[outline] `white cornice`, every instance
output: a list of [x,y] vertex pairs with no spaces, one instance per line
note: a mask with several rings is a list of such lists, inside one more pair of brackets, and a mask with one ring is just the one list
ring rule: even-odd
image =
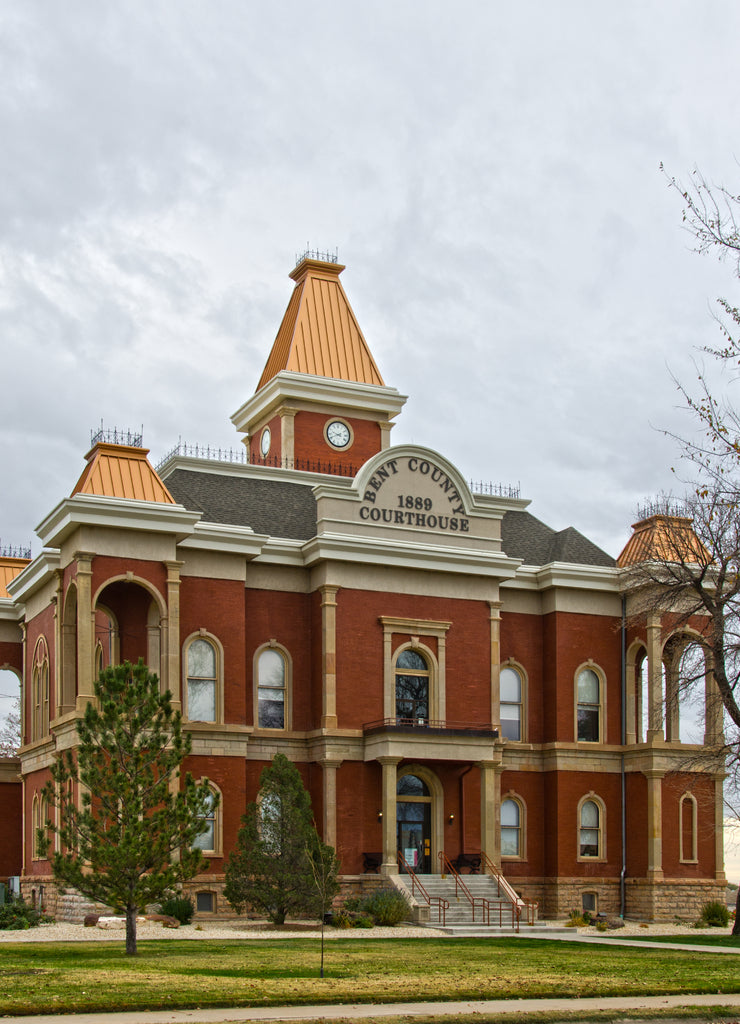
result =
[[239,555],[251,559],[259,555],[268,539],[266,535],[255,534],[252,528],[246,526],[228,525],[206,522],[200,522],[195,525],[194,532],[179,544],[179,548],[205,550]]
[[14,602],[19,603],[51,579],[60,565],[60,553],[56,550],[45,549],[28,564],[22,572],[6,586]]
[[14,602],[11,598],[0,598],[0,621],[9,621],[14,623],[18,623],[23,619],[24,609],[22,604]]
[[261,550],[257,560],[261,563],[265,563],[305,568],[303,550],[306,541],[282,538],[269,538]]
[[333,379],[284,370],[279,373],[242,405],[230,418],[236,429],[246,433],[276,407],[285,402],[298,401],[321,405],[333,410],[345,409],[349,412],[353,409],[372,412],[390,420],[400,412],[407,398],[394,388]]
[[180,540],[193,533],[195,525],[201,518],[201,513],[189,511],[182,506],[130,499],[121,499],[90,495],[77,494],[63,500],[35,530],[45,546],[58,547],[73,530],[82,525],[92,525],[110,528],[174,534]]
[[517,572],[516,579],[506,584],[507,586],[530,589],[540,591],[555,587],[595,590],[617,593],[621,592],[620,571],[615,567],[593,566],[554,562],[541,567],[522,565]]
[[306,542],[302,548],[306,566],[312,566],[319,562],[329,560],[402,567],[491,577],[501,579],[510,579],[514,577],[519,563],[499,552],[480,548],[460,548],[420,543],[401,542],[384,539],[330,534],[325,533]]

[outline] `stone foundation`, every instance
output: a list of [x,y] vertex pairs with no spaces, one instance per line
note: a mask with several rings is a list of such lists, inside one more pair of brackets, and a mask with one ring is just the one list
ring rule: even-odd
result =
[[711,901],[726,902],[726,881],[712,880],[665,879],[660,882],[653,882],[643,879],[626,879],[626,916],[637,919],[652,921],[673,921],[677,919],[693,923],[697,920],[704,904]]
[[[61,887],[49,876],[22,876],[21,881],[21,896],[28,903],[43,910],[60,922],[81,923],[87,914],[112,914],[111,908],[88,899],[74,890]],[[238,916],[222,895],[226,877],[222,874],[214,874],[191,880],[182,885],[182,894],[191,898],[196,906],[198,893],[208,893],[212,895],[214,909],[211,913],[196,910],[194,920],[236,919],[240,916],[252,920],[261,919],[262,915],[248,912]],[[339,876],[340,892],[334,902],[338,906],[347,898],[371,893],[392,883],[380,874]]]

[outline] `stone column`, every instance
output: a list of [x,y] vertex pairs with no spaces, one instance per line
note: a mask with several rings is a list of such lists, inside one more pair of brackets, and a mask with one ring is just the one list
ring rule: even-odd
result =
[[723,714],[723,705],[714,673],[714,661],[711,652],[706,652],[705,657],[705,722],[704,745],[712,747],[724,743]]
[[664,776],[664,772],[658,769],[648,769],[644,772],[647,782],[648,865],[647,874],[649,881],[662,881],[663,877],[662,860],[662,780]]
[[[500,663],[501,659],[500,644],[500,629],[501,619],[500,610],[502,606],[502,601],[489,601],[490,641],[490,720],[494,728],[498,728],[500,733]],[[522,739],[526,734],[524,727],[525,723],[522,721]]]
[[323,842],[337,849],[337,828],[336,807],[337,785],[337,771],[341,764],[341,760],[322,759],[321,763],[323,770]]
[[377,759],[382,766],[382,803],[383,861],[380,872],[385,875],[398,874],[397,847],[397,810],[396,806],[397,788],[397,766],[402,758],[396,757],[381,757]]
[[92,554],[82,552],[78,552],[74,555],[77,562],[76,582],[77,586],[77,695],[76,706],[78,714],[84,712],[87,704],[93,697],[94,661],[94,614],[92,606]]
[[321,729],[337,729],[336,693],[336,612],[337,604],[336,597],[339,587],[331,585],[325,585],[320,588],[321,597],[322,629],[322,709]]
[[503,769],[500,760],[492,760],[479,763],[480,773],[481,799],[481,849],[496,866],[500,868],[500,816],[499,811],[501,799],[501,774]]
[[281,460],[284,468],[293,468],[295,456],[295,416],[298,409],[287,407],[281,408]]
[[661,633],[660,617],[655,613],[649,613],[647,620],[648,692],[649,717],[647,735],[647,741],[662,740],[663,736],[662,679],[662,666]]
[[164,561],[167,571],[166,594],[168,614],[166,623],[162,623],[163,634],[161,646],[163,657],[160,658],[166,677],[163,681],[165,690],[169,689],[172,695],[172,703],[174,710],[179,711],[182,707],[180,656],[180,570],[183,563],[178,561]]
[[381,450],[384,450],[391,446],[391,431],[395,424],[390,421],[380,421],[378,424],[381,434]]
[[64,600],[63,589],[63,574],[60,570],[56,570],[56,592],[53,598],[54,612],[54,718],[63,713],[62,675],[62,659],[63,655],[62,630],[63,604]]

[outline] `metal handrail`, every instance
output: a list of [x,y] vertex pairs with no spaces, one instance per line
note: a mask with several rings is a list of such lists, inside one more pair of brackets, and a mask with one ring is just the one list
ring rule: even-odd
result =
[[507,895],[516,911],[517,925],[517,931],[520,916],[525,911],[525,922],[530,925],[535,923],[538,906],[538,902],[525,899],[519,896],[508,881],[489,857],[485,851],[481,851],[481,862],[485,871],[496,878],[499,895],[502,890]]
[[444,928],[446,921],[446,912],[449,908],[449,902],[446,898],[438,896],[431,896],[406,860],[402,852],[398,851],[397,858],[399,867],[403,868],[411,879],[411,889],[412,897],[416,895],[416,889],[418,888],[420,894],[431,910],[432,906],[437,906],[438,920]]
[[473,923],[475,923],[476,917],[476,906],[479,904],[483,915],[483,923],[490,925],[491,902],[486,897],[477,897],[472,894],[459,873],[444,852],[440,851],[438,855],[442,874],[449,874],[453,876],[455,883],[455,893],[457,898],[460,889],[471,905]]

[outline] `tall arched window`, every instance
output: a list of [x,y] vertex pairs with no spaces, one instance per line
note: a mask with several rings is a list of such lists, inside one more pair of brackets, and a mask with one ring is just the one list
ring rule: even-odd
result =
[[500,669],[500,724],[502,737],[510,740],[519,741],[524,739],[524,683],[522,673],[514,667],[507,666]]
[[32,859],[42,859],[40,855],[38,842],[39,836],[39,830],[45,830],[48,813],[47,808],[47,800],[45,795],[37,793],[33,796],[32,811]]
[[597,742],[601,741],[602,721],[602,683],[598,674],[591,668],[587,667],[580,670],[576,677],[577,707],[577,741],[582,742]]
[[680,851],[680,861],[692,863],[697,862],[697,802],[692,793],[684,793],[679,802]]
[[288,715],[286,710],[287,702],[287,685],[288,681],[287,660],[283,652],[275,647],[268,647],[260,652],[257,661],[257,723],[260,728],[283,729],[287,727]]
[[204,813],[201,818],[204,830],[193,842],[193,847],[213,856],[219,856],[222,851],[220,806],[221,808],[220,795],[215,786],[209,784],[208,804]]
[[396,718],[415,725],[427,725],[429,720],[430,693],[429,695],[430,671],[427,661],[418,651],[411,649],[404,649],[397,656],[395,666]]
[[47,643],[43,636],[38,639],[34,652],[32,671],[31,714],[31,741],[40,740],[49,733],[49,659]]
[[604,859],[604,851],[603,810],[599,802],[593,799],[586,799],[581,802],[579,809],[579,858],[589,858]]
[[501,857],[522,858],[524,849],[523,836],[523,808],[519,800],[512,798],[508,798],[502,801],[500,813],[501,829]]
[[219,714],[219,702],[220,653],[214,641],[201,635],[197,635],[186,644],[185,668],[186,672],[185,690],[186,706],[186,716],[190,721],[216,722]]

